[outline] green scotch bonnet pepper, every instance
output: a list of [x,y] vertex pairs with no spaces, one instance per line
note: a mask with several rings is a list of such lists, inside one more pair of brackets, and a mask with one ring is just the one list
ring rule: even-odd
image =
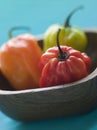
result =
[[77,50],[82,51],[80,52],[84,51],[87,45],[87,38],[84,32],[84,31],[77,27],[73,26],[72,26],[69,24],[71,16],[78,10],[83,8],[81,7],[83,6],[81,6],[77,8],[72,11],[67,18],[65,23],[64,25],[58,24],[51,25],[46,31],[44,35],[44,49],[43,47],[44,52],[49,48],[56,45],[56,37],[59,29],[61,29],[60,34],[59,41],[61,46],[62,45],[66,45],[72,47]]

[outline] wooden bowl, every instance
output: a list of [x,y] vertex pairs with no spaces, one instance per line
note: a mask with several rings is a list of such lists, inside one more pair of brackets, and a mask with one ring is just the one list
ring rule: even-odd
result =
[[[46,88],[42,88],[17,91],[13,90],[11,86],[10,86],[8,82],[0,72],[0,110],[8,116],[14,119],[21,121],[26,121],[39,119],[43,119],[59,117],[66,116],[77,115],[81,114],[86,113],[96,108],[97,108],[97,60],[97,31],[93,30],[85,30],[85,32],[88,38],[88,45],[86,49],[87,54],[92,58],[93,65],[92,66],[91,73],[86,77],[78,81],[68,84],[51,87]],[[42,41],[43,37],[40,37],[40,39],[39,36],[37,37],[40,45],[42,45]]]

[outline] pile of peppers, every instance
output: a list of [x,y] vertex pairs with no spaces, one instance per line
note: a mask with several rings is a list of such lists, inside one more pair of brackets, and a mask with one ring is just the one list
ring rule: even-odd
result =
[[[91,59],[86,53],[82,52],[85,47],[86,47],[87,43],[87,39],[84,33],[78,29],[70,26],[67,24],[71,16],[76,10],[74,10],[69,16],[67,20],[65,28],[62,26],[58,26],[57,24],[57,31],[54,32],[54,40],[50,41],[50,45],[48,41],[48,39],[52,39],[52,34],[49,35],[49,38],[45,39],[44,40],[44,45],[43,51],[40,47],[38,42],[35,37],[31,34],[23,34],[16,37],[12,37],[10,34],[10,40],[9,40],[1,46],[0,51],[0,70],[1,72],[15,90],[20,90],[38,88],[49,87],[73,82],[81,79],[87,76],[90,72],[91,67],[92,63],[91,64]],[[61,34],[65,34],[67,36],[65,36]],[[75,37],[76,33],[78,37]],[[72,40],[73,38],[73,42],[71,42]],[[63,38],[64,40],[61,39]]]

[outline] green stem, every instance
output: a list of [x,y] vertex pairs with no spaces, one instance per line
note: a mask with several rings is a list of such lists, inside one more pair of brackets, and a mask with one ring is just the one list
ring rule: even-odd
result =
[[20,30],[25,30],[31,32],[31,29],[29,27],[23,26],[15,26],[17,27],[13,27],[9,30],[8,35],[10,40],[13,36],[13,31]]
[[65,52],[63,52],[60,46],[59,40],[59,36],[61,29],[59,29],[57,35],[57,46],[59,50],[59,53],[58,58],[61,62],[62,61],[66,60],[68,58],[68,54]]
[[66,19],[66,21],[64,25],[64,27],[70,27],[70,20],[73,14],[79,10],[79,9],[83,9],[83,6],[78,6],[80,7],[75,8],[68,16]]

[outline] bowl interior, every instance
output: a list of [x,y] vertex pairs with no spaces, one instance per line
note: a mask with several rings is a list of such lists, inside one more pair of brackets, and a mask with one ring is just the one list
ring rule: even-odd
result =
[[[92,30],[93,31],[90,30],[85,31],[86,34],[88,39],[88,45],[85,51],[91,58],[92,60],[92,65],[91,72],[92,72],[96,69],[97,65],[97,32]],[[8,90],[15,91],[4,76],[3,76],[1,72],[0,73],[0,89],[3,90]],[[39,38],[37,35],[38,39],[37,37],[38,41],[38,42],[41,48],[43,48],[43,36],[39,36]]]

